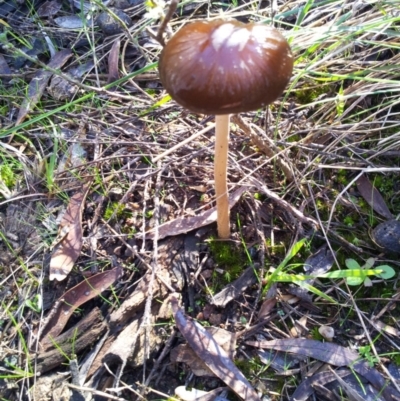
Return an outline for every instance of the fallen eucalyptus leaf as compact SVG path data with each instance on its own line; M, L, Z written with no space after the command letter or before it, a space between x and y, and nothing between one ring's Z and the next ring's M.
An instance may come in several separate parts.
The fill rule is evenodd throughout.
M40 99L45 89L48 84L50 78L53 74L52 72L45 70L41 70L35 73L28 87L27 97L24 100L20 108L18 116L15 125L21 124L25 119L29 112L37 103ZM48 64L48 66L54 69L57 68L61 68L65 63L72 55L72 51L69 49L64 49L57 53L53 57Z
M37 12L38 16L42 18L56 15L61 9L62 7L62 3L55 0L45 1L38 9Z
M168 236L173 236L185 233L215 222L217 219L217 209L215 207L196 216L190 217L181 217L163 224L158 227L158 239L162 239ZM246 187L241 187L229 196L229 206L231 208L237 203L241 196L247 189ZM144 234L139 233L135 236L138 238L144 237L147 239L153 239L155 235L154 228Z
M82 216L84 204L90 185L91 184L86 184L79 192L72 196L68 205L66 211L60 224L59 233L59 241L52 255L50 263L50 273L49 277L50 281L55 279L60 281L66 278L80 254L83 242L82 237Z
M367 203L372 207L374 211L387 219L392 219L393 216L388 207L385 201L380 193L373 185L365 174L356 181L357 188L360 193Z
M50 319L46 322L41 335L43 339L41 342L51 342L51 339L57 337L61 332L67 323L70 317L77 308L91 299L99 295L116 281L123 274L123 270L120 266L115 268L95 275L86 279L66 292L56 303L50 314L51 315Z
M199 324L194 321L186 319L185 315L179 307L177 299L173 297L171 301L172 308L176 324L181 333L194 351L214 374L223 381L241 398L246 401L260 401L261 399L248 381L232 361L224 349L220 347L213 337Z

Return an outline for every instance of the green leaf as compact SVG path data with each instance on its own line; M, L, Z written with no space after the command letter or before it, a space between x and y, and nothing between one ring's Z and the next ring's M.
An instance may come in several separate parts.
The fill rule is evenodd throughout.
M362 284L365 279L362 277L346 277L346 281L348 285L353 286L359 285Z
M338 304L338 302L323 292L319 290L315 287L311 285L306 282L300 281L294 281L294 283L298 285L303 288L304 288L322 298L334 304Z
M310 278L311 278L311 276L307 276L303 274L282 273L281 273L276 273L274 277L274 281L279 282L283 282L296 283L296 284L301 281L304 281Z
M361 267L357 261L353 259L346 259L345 262L347 268L350 269L360 269Z
M344 270L339 270L322 274L318 275L319 278L327 278L334 279L338 278L359 277L363 280L368 276L375 275L378 273L381 273L381 271L376 269L368 270L361 269L359 268L360 269Z
M375 258L370 257L372 258L368 258L363 267L366 269L370 269L374 266L375 262Z
M303 238L303 239L294 244L290 250L289 251L285 258L278 267L277 270L280 270L284 268L288 263L300 250L303 246L307 239L305 238Z
M372 282L370 278L368 277L366 277L364 281L364 286L366 287L370 287L372 286Z
M382 272L378 274L376 274L378 278L379 277L385 279L389 279L395 276L395 271L391 266L387 265L379 265L381 266L377 266L375 270L382 270Z

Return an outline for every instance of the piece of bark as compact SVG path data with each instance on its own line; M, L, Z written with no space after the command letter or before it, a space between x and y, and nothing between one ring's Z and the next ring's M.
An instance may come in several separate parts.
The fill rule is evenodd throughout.
M134 316L136 312L142 308L148 296L148 291L151 278L151 272L148 272L142 279L138 284L136 288L132 294L123 302L119 308L110 315L109 323L111 328L122 326ZM167 293L164 286L159 282L155 280L154 287L154 297L165 296ZM160 270L160 275L163 272Z
M132 294L127 297L120 307L111 314L109 322L111 328L123 325L133 317L137 311L143 308L148 295L148 291L151 278L151 271L149 270L144 276L138 284ZM173 261L175 260L176 256L182 253L183 241L182 237L172 237L160 242L158 250L158 267L157 277L162 278L164 282L171 284L170 274L170 270L173 270ZM157 280L154 284L153 293L154 298L160 297L165 298L168 292L161 280Z
M160 346L161 337L156 333L155 318L158 314L160 305L156 304L152 309L151 314L151 326L149 330L149 337L146 349L145 346L145 340L146 330L142 328L139 334L136 333L140 329L142 320L140 315L129 323L124 325L122 331L120 325L114 327L112 332L105 342L101 350L97 355L86 377L90 377L102 367L104 362L109 364L113 363L124 364L129 360L131 366L136 367L142 365L146 357L145 353L148 352L150 354Z
M157 333L155 324L159 309L161 305L156 304L152 307L150 316L151 326L146 328L142 327L142 318L137 318L127 325L124 328L118 335L104 356L103 361L107 363L111 363L115 362L125 364L128 359L133 367L142 365L144 361L147 357L146 353L150 354L160 345L162 340ZM136 333L140 330L139 334Z
M37 367L37 371L43 373L48 371L58 366L65 361L65 355L70 355L73 353L78 353L86 348L96 341L99 336L104 333L107 328L107 323L105 322L100 309L96 307L83 319L70 329L54 339L54 343L50 345L46 350L39 353L36 359ZM71 341L74 337L76 341Z
M232 300L243 294L246 288L256 283L257 281L256 275L254 273L254 267L249 267L244 271L240 277L228 285L221 291L212 298L212 304L221 307L225 306Z

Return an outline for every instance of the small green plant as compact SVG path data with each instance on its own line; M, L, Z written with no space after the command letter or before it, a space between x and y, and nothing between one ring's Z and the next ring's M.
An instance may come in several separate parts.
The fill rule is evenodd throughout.
M337 302L333 299L307 282L308 279L323 278L335 279L340 278L345 279L349 285L358 285L362 283L370 276L376 276L385 279L389 279L394 277L395 273L394 269L387 265L382 265L372 269L371 261L365 266L368 268L361 268L357 262L357 266L353 263L350 264L355 267L347 270L338 270L321 274L310 276L300 273L301 274L288 273L284 271L290 261L300 250L306 242L306 239L302 239L293 245L284 259L277 268L270 268L267 277L267 284L264 289L264 295L274 282L288 282L293 283L307 290L328 301L336 304ZM293 265L292 263L291 267L296 267L300 264Z
M359 352L362 357L365 358L370 366L371 367L375 366L373 365L379 362L379 358L372 354L370 345L366 345L364 346L360 346L358 349Z
M240 248L228 242L220 241L214 237L211 237L207 242L212 256L217 266L223 270L222 274L216 269L213 274L213 285L209 290L213 293L219 289L220 287L230 283L234 280L238 278L243 271L243 267L245 264L245 257Z
M311 335L314 340L321 341L324 339L323 337L320 333L318 327L317 328L316 326L311 329Z
M25 301L25 305L29 308L38 313L40 313L42 308L42 298L40 294L36 294L32 299L26 299Z
M345 262L347 268L355 272L355 271L370 270L374 266L375 260L374 258L369 258L362 267L356 260L349 258ZM352 276L346 277L347 284L352 286L359 285L363 283L366 287L372 286L372 281L368 276L358 275L358 273ZM395 273L394 269L387 265L380 265L375 268L383 271L374 275L378 277L384 279L389 279L394 277Z

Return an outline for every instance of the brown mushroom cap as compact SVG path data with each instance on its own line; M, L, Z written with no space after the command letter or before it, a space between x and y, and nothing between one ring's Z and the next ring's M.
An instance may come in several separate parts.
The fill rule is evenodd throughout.
M211 22L199 21L185 25L171 38L162 51L159 62L159 69L161 81L164 87L175 101L184 107L192 111L207 114L225 114L245 112L257 109L271 103L280 96L290 79L293 67L293 59L290 48L285 38L274 28L266 25L253 23L245 24L235 20L216 20Z

